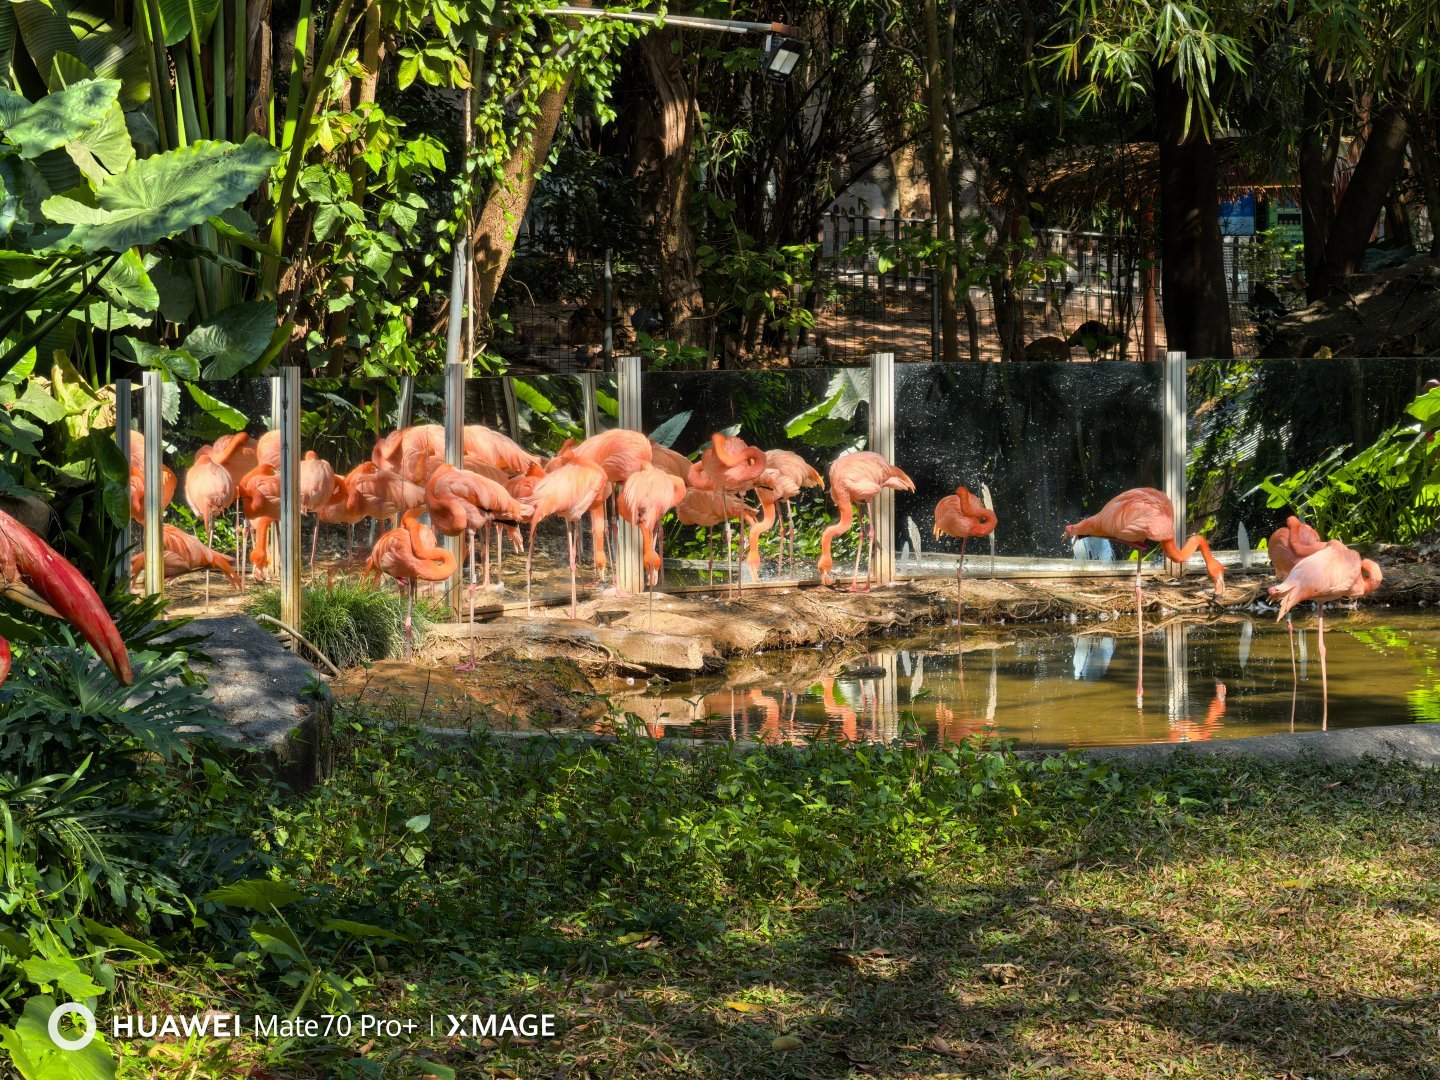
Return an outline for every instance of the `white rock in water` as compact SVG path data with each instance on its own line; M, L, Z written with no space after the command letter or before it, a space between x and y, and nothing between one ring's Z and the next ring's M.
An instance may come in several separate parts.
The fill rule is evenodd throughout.
M1241 568L1248 568L1251 564L1251 553L1247 530L1242 522L1238 527L1237 538Z

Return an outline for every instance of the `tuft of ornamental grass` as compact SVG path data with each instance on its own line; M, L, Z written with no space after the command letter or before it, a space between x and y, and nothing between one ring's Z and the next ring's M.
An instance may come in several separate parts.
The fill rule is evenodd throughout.
M404 621L406 601L398 591L366 583L358 579L338 579L328 584L306 587L302 594L303 613L300 633L340 669L401 655L404 650ZM279 590L271 588L257 594L246 607L250 614L280 618ZM413 636L417 645L432 619L431 610L436 606L423 599L417 599L413 615Z

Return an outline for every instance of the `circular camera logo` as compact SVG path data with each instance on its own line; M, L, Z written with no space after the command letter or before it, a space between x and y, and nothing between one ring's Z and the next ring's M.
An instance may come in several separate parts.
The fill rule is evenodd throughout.
M58 1006L51 1014L48 1021L48 1034L54 1044L62 1049L74 1051L82 1049L89 1045L97 1035L96 1021L94 1012L82 1003L72 1001ZM68 1016L72 1016L83 1022L84 1029L78 1036L71 1038L64 1035L60 1028L61 1021Z

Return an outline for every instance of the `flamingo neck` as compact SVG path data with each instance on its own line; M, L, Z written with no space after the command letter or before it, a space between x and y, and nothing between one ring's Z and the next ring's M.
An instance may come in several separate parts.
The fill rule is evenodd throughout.
M1199 549L1211 581L1219 581L1223 576L1223 568L1213 556L1207 541L1201 534L1195 534L1189 538L1183 547L1177 548L1173 538L1161 542L1161 549L1167 559L1182 565Z

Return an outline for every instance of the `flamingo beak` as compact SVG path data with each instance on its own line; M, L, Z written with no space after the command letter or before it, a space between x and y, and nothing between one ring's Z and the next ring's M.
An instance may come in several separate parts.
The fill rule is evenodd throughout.
M32 532L12 519L1 521L0 544L8 541L19 578L0 583L0 594L28 608L65 621L75 627L122 684L129 685L133 680L129 659L123 641L101 599L79 571ZM8 658L0 667L0 682L9 669Z

